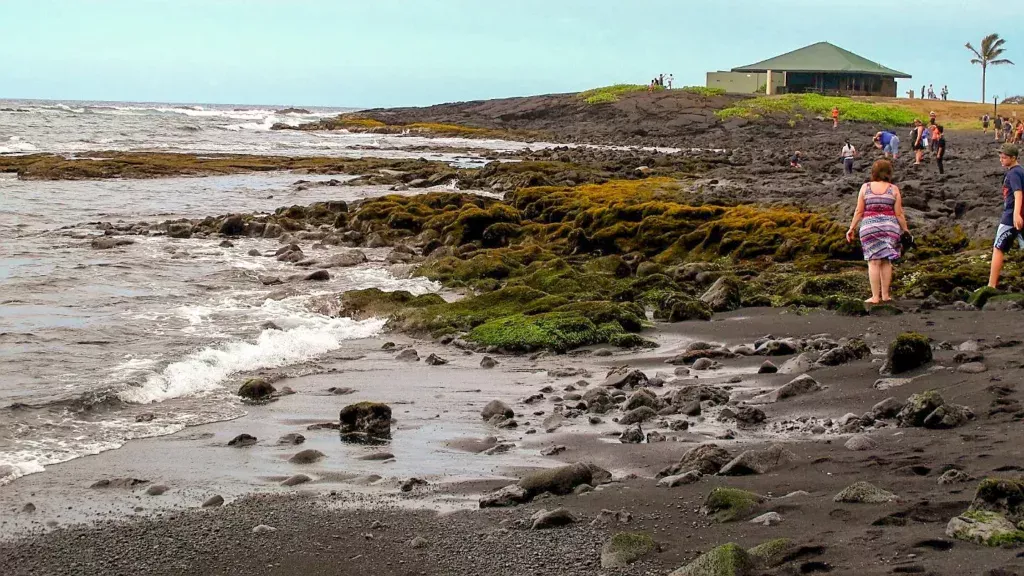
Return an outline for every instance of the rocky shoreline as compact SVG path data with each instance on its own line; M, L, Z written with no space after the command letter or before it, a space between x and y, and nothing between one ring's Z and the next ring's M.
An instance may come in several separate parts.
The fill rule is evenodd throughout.
M170 516L60 529L0 543L0 569L6 574L121 573L217 573L228 566L255 573L432 574L672 574L693 576L816 573L1022 573L1014 546L1024 542L1024 485L1019 479L1022 448L1012 441L1024 416L1015 380L1022 371L1019 323L1024 283L1018 256L1006 267L1006 294L982 289L998 172L990 141L959 133L946 177L898 162L910 221L920 245L897 268L898 305L865 308L866 281L859 249L842 238L860 178L844 178L831 150L844 135L868 140L875 126L845 125L838 133L814 124L785 128L774 121L722 123L713 114L729 97L671 96L708 109L693 118L687 145L732 143L728 150L694 149L673 152L563 147L500 157L478 170L422 161L111 155L90 161L44 157L2 161L22 178L141 177L289 169L354 177L295 186L375 184L395 193L351 203L326 201L276 210L162 222L97 223L93 250L120 250L142 235L220 239L228 249L237 237L277 238L281 249L255 255L293 264L294 276L252 278L288 296L293 285L330 279L332 270L366 262L365 249L385 249L391 269L435 280L451 292L447 297L364 290L310 297L309 310L334 317L387 318L388 342L360 342L359 353L316 373L343 376L329 391L331 416L324 420L323 383L273 374L248 374L238 393L255 403L248 427L279 409L273 433L310 434L314 447L280 444L264 457L276 464L251 475L253 486L221 508L222 494L190 496ZM432 411L452 403L462 406L452 421L489 435L457 442L459 455L518 462L485 483L390 476L368 502L352 495L357 476L330 467L328 451L353 443L398 443L428 427ZM630 103L602 112L553 96L529 100L535 106L485 129L541 131L581 113L602 129L579 136L593 143L629 119ZM466 121L467 115L524 103L517 101L359 113L387 126ZM219 425L209 458L240 450L266 453L253 431ZM394 506L445 492L484 510L434 515ZM22 502L40 479L25 477L0 494L5 505L30 518L49 503ZM349 403L349 378L380 380ZM786 157L796 145L808 155L807 170L790 169ZM667 142L662 137L633 133L606 143ZM385 467L396 455L381 448L362 456ZM431 404L415 387L436 381L442 390ZM148 549L164 541L202 544L168 547L143 561ZM270 477L277 492L245 497ZM526 453L556 466L544 469L515 458ZM80 471L53 481L81 485ZM863 144L862 172L876 155ZM455 181L466 192L435 189ZM470 386L458 401L451 386ZM103 461L125 466L114 453Z

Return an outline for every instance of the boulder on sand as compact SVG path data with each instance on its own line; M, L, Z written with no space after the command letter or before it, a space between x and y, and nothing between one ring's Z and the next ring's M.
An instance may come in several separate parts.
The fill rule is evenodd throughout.
M717 547L702 555L687 565L672 572L669 576L750 576L757 572L757 561L746 551L734 542Z
M241 448L242 447L247 447L255 445L258 441L257 438L251 435L243 433L238 435L228 442L228 446Z
M258 401L268 399L277 390L268 382L262 378L252 378L245 381L238 391L238 395L249 400Z
M733 476L763 474L770 472L793 462L797 459L796 455L781 445L775 444L764 450L749 450L745 451L721 468L719 474L725 476Z
M315 463L327 456L321 452L313 449L308 449L299 452L290 458L289 462L296 464L310 464Z
M657 413L651 407L643 406L632 410L623 415L619 422L622 425L629 425L642 423L657 417Z
M749 518L759 505L765 501L764 497L749 491L739 489L718 487L714 489L708 496L701 510L704 515L713 517L716 521L725 523Z
M891 502L897 499L897 495L879 488L867 482L862 481L849 486L834 497L834 501L838 503L853 503L878 504Z
M391 428L392 410L387 404L374 402L362 402L347 406L340 411L340 430L342 434L357 434L372 438L386 439L391 437Z
M798 396L820 391L822 387L816 380L808 375L804 374L796 378L790 382L775 390L752 398L750 402L757 403L774 403Z
M481 412L482 419L486 420L490 420L495 416L501 416L508 419L513 418L515 415L513 409L503 402L499 400L493 400L484 407Z
M975 416L968 407L947 403L937 391L931 390L910 397L897 417L900 427L922 427L932 429L949 429L965 424Z
M648 386L649 380L644 372L640 370L632 370L627 366L623 366L609 371L602 385L607 388L624 389L631 389Z
M556 495L571 495L575 488L582 485L594 486L607 483L612 479L610 473L592 464L577 463L571 465L535 472L524 477L516 484L510 485L481 497L479 504L480 508L513 506L517 504L528 502L540 494L549 493Z
M730 453L716 444L712 443L705 443L690 449L683 455L679 462L666 468L658 473L657 478L662 478L679 474L693 470L697 470L706 475L713 475L718 473L724 465L732 460Z
M899 374L913 370L932 362L933 356L931 345L929 340L926 336L912 332L907 332L899 335L890 345L885 366L891 374Z

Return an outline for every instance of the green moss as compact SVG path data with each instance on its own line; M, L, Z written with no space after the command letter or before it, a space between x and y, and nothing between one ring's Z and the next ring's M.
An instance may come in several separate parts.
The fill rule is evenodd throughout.
M576 313L548 313L529 316L517 315L500 318L476 327L467 335L467 339L480 344L514 352L529 352L537 350L552 350L560 352L586 345L602 343L603 339L596 326L592 321Z
M603 545L601 553L602 568L621 568L633 563L654 550L656 546L652 537L645 533L618 533L613 536Z
M679 89L685 92L705 97L721 96L726 94L726 90L721 88L712 88L701 86L686 86Z
M868 315L867 308L862 300L854 298L838 298L827 301L827 307L836 311L838 315L855 317Z
M778 538L763 543L751 549L747 550L748 555L762 566L771 568L780 565L785 557L786 553L793 548L794 541L789 538Z
M756 562L742 547L734 543L728 543L711 550L684 567L672 572L670 576L749 576L757 569Z
M619 333L623 330L636 333L644 328L644 312L638 305L631 303L618 303L602 301L591 301L589 302L577 302L557 308L554 312L573 313L578 314L589 319L597 325L603 325L614 321L619 327Z
M1001 295L1001 292L994 288L987 286L978 289L972 293L968 300L968 303L978 308L982 308L990 298Z
M693 297L677 292L653 291L646 296L654 308L654 318L659 321L674 322L693 320L699 320L706 321L711 320L713 314L711 308L705 303Z
M390 327L411 333L430 334L443 330L447 332L469 330L479 325L497 318L521 314L523 310L549 295L523 286L513 286L479 295L467 297L459 301L403 310L395 314L389 323Z
M705 514L713 517L720 522L729 522L743 519L751 514L754 509L765 500L760 496L751 492L739 489L718 487L714 489L707 498L703 508Z
M1007 515L1015 520L1024 520L1024 479L986 478L979 482L971 509L975 511L986 511L995 512Z
M398 291L388 292L376 288L348 291L340 296L340 315L360 319L371 317L389 317L401 310L409 308L420 308L444 304L446 300L435 294L428 294L415 296L406 291Z
M597 88L578 93L578 98L591 105L613 103L618 102L624 96L635 93L641 93L649 90L649 86L645 85L629 84L620 84ZM664 90L660 86L654 88L657 90Z

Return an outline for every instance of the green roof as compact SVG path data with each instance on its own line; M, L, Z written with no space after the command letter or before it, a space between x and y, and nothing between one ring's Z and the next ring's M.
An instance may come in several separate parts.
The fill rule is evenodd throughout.
M910 75L886 67L843 49L827 42L820 42L767 60L746 66L732 69L733 72L763 73L769 70L784 72L813 72L858 73L891 76L897 78L911 78Z

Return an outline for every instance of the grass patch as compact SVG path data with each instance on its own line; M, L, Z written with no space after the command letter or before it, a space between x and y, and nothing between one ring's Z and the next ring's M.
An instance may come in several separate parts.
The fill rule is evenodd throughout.
M699 95L705 97L721 96L726 94L726 90L722 88L712 88L701 86L687 86L681 88L682 91L693 94Z
M745 118L761 118L766 116L787 115L792 119L802 110L817 115L829 115L834 106L839 109L841 120L847 121L873 123L888 126L901 126L911 124L919 115L913 111L899 106L866 102L843 97L831 97L814 94L789 94L780 96L763 96L741 101L734 106L719 111L715 114L722 119L738 117Z
M615 85L597 88L585 91L578 94L579 98L588 104L594 105L618 102L624 96L633 93L641 92L649 90L649 86L645 85L631 84L618 84ZM654 90L661 90L665 88L658 86Z

